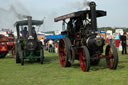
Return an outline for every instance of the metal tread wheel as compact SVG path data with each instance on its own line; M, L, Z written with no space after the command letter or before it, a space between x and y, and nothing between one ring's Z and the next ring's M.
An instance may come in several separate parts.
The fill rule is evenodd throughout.
M40 51L40 63L43 64L44 58L44 52L42 48Z
M106 60L107 66L111 69L116 69L118 64L118 54L116 49L114 45L112 43L111 45L107 45L105 55L106 53Z
M64 38L60 40L59 45L59 57L60 63L62 67L70 67L71 66L71 62L69 62L69 58L71 57L70 45L72 45L70 43L72 42L68 41L68 38Z
M79 57L80 65L81 69L85 72L88 72L90 68L90 55L87 47L86 46L82 46L84 47L80 48Z

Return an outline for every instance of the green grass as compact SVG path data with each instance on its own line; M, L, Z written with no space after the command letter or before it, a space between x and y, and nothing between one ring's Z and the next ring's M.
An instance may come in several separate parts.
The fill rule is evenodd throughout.
M59 63L58 56L57 54L50 54L47 52L45 52L45 58L44 63L42 66L40 63L36 62L28 62L26 61L24 66L19 65L21 64L16 64L14 58L7 57L3 59L0 59L0 85L128 85L128 55L121 55L120 53L122 52L119 52L119 63L117 70L110 70L106 65L105 59L102 59L99 65L97 66L91 66L91 68L89 72L82 72L82 71L79 65L79 61L76 60L71 68L62 68Z

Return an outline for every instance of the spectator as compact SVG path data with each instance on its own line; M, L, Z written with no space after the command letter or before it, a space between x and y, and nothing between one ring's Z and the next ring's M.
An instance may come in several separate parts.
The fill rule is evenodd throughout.
M48 42L48 47L49 53L53 53L53 41L50 37L50 40Z
M112 35L109 35L109 43L112 44Z
M42 39L39 41L41 41L43 46L45 45L45 41L44 43L45 39L43 36Z
M126 55L127 54L127 50L126 46L127 48L126 37L126 32L124 32L124 33L121 37L122 50L122 54L124 54L124 51Z
M106 37L106 41L108 45L110 43L109 36L108 34Z
M55 43L55 53L58 53L58 45L59 44Z
M120 40L120 36L118 32L115 37L115 47L119 47Z

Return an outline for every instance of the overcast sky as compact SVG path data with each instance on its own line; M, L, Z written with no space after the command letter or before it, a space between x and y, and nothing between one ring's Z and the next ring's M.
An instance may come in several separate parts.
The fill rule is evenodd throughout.
M20 20L16 17L15 10L17 14L18 13L25 15L29 15L33 16L33 19L38 19L42 20L46 16L44 24L41 28L41 29L39 30L44 31L61 30L62 29L61 24L61 22L54 23L54 18L56 17L80 10L88 8L86 7L88 6L83 6L84 1L87 1L85 0L0 0L0 27L15 29L12 27L16 20ZM105 27L109 26L114 27L128 27L128 0L92 0L95 1L97 5L97 9L99 10L103 10L107 11L107 16L103 17L98 19L98 27ZM13 8L15 9L12 9Z

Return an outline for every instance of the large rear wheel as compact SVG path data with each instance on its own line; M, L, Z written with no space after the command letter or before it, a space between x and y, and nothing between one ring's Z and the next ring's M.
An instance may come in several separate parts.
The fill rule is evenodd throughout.
M24 63L24 58L22 56L21 60L21 64L23 67Z
M18 45L16 43L15 48L15 53L16 59L16 63L20 63L20 57L18 52L19 50L18 49Z
M84 72L88 72L90 68L90 57L88 49L86 46L82 46L84 47L80 48L79 55L80 66L81 68Z
M105 52L106 56L106 60L107 66L111 69L116 69L118 64L118 54L116 49L114 45L108 45L106 48L106 54Z
M18 53L16 53L16 63L20 63L20 58Z
M20 59L20 61L21 65L24 65L24 53L22 49L21 50L21 45L19 45L18 48L18 52Z
M42 48L40 51L40 63L43 64L44 58L44 53Z
M59 57L60 63L62 67L70 67L71 66L71 62L68 61L70 61L69 58L71 56L71 52L70 47L68 44L70 43L68 40L68 38L64 38L60 40L59 45Z

